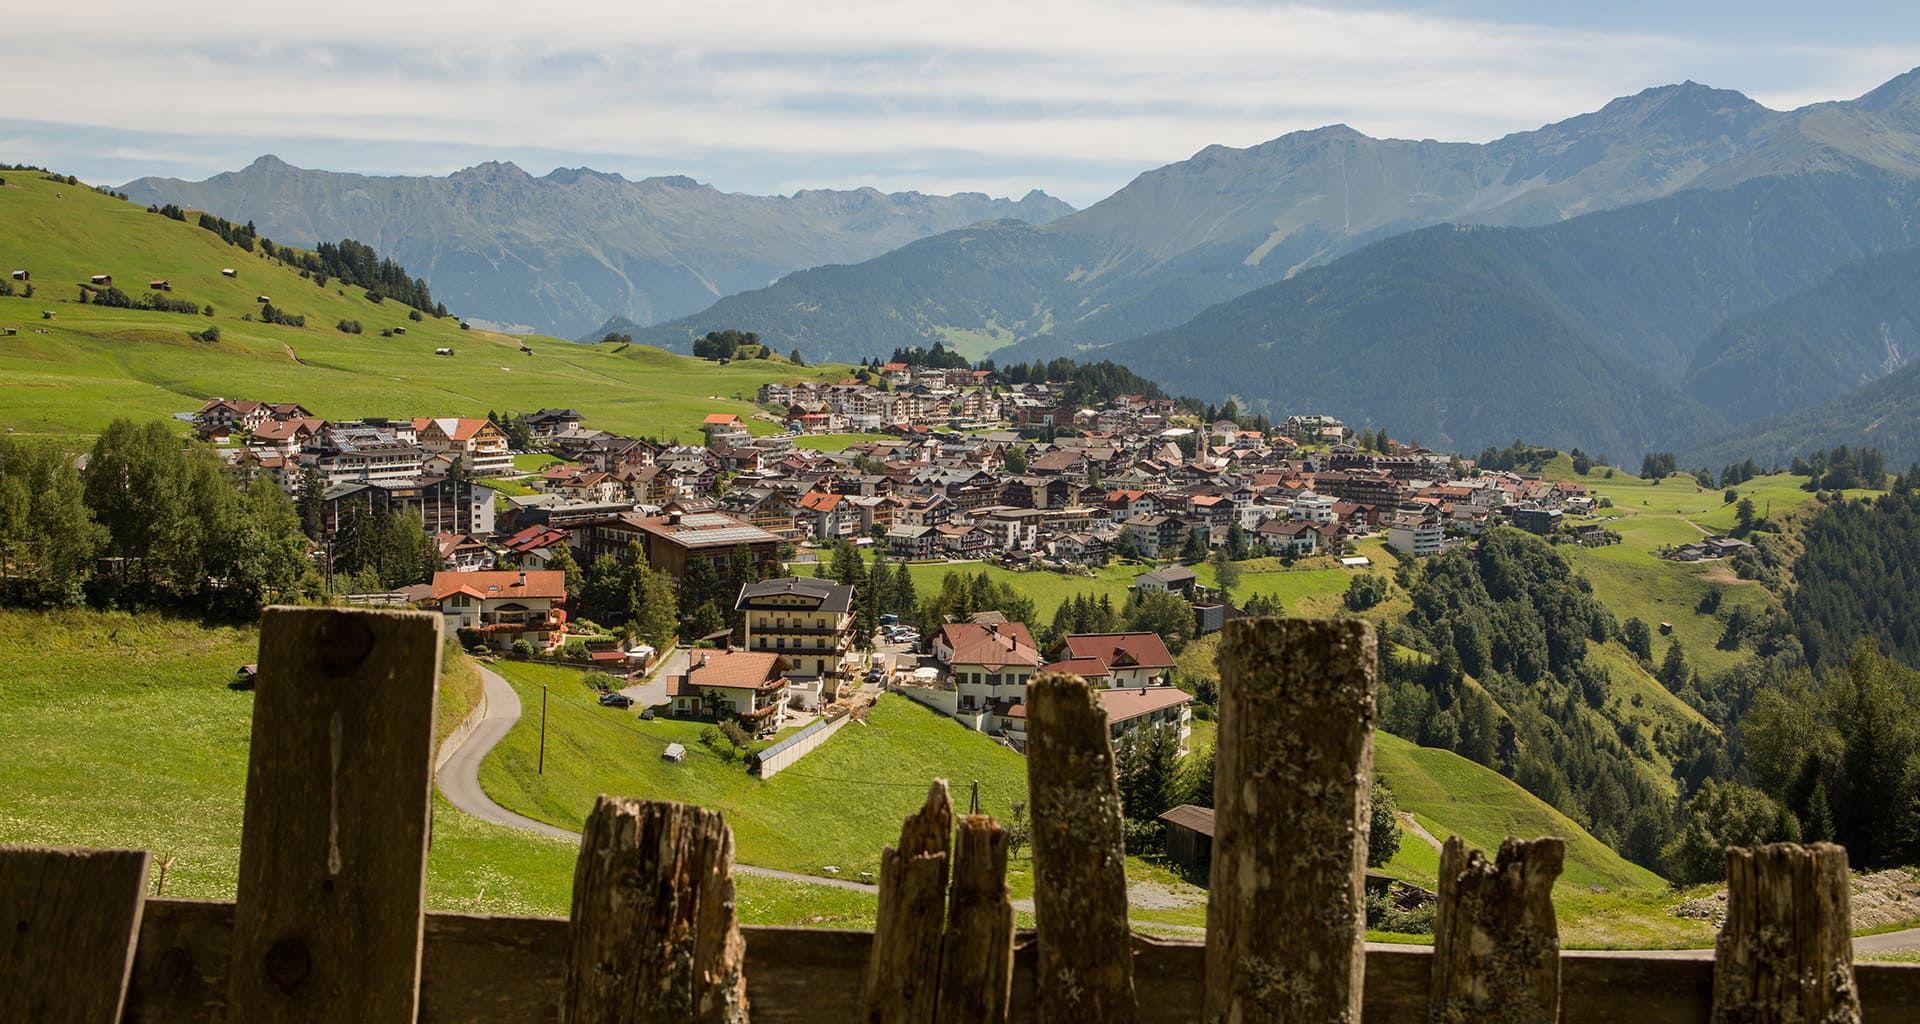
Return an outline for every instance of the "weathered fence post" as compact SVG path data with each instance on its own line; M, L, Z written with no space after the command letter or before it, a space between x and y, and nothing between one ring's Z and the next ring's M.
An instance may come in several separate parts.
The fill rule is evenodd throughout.
M1452 836L1442 849L1428 1020L1434 1024L1553 1024L1560 1019L1560 966L1557 924L1551 890L1564 865L1565 843L1561 838L1505 839L1493 864L1478 850L1469 851L1461 837Z
M731 832L720 812L678 803L601 796L584 826L574 885L561 1020L567 1024L681 1024L738 1024L747 1020L744 943L735 919Z
M1850 879L1845 849L1830 843L1803 845L1782 843L1728 850L1728 913L1716 944L1712 1020L1716 1024L1857 1024L1862 1018L1853 968L1850 929Z
M1002 1024L1007 1019L1013 964L1014 913L1006 882L1009 847L1007 831L991 817L971 814L958 822L937 1017L940 1024Z
M233 1021L413 1021L417 1010L435 701L440 653L440 617L430 613L271 607L263 616L246 791L227 1008Z
M1129 929L1122 814L1106 713L1093 689L1080 677L1047 673L1034 678L1027 693L1030 734L1028 758L1037 935L1036 1020L1041 1024L1076 1024L1087 1021L1128 1024L1137 1019Z
M1215 797L1216 820L1207 921L1205 1021L1241 1024L1356 1024L1360 1021L1365 961L1363 883L1367 842L1377 651L1372 625L1362 620L1307 621L1265 618L1228 622L1218 661L1221 678Z
M952 809L946 780L935 780L921 809L904 821L898 846L883 851L879 876L879 897L874 938L864 983L863 1019L871 1024L931 1024L935 1020L942 967L941 954L953 824Z
M116 1024L121 1018L143 912L149 857L145 851L62 849L0 845L0 1021L31 1021L49 1024Z

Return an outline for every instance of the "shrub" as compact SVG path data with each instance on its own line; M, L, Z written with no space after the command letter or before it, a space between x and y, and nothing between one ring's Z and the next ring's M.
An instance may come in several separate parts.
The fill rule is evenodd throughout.
M222 336L218 325L211 325L204 330L190 333L190 337L196 340L208 343L217 343Z
M1433 934L1437 906L1431 902L1411 910L1402 910L1395 906L1387 894L1369 891L1365 898L1366 924L1369 929L1412 935Z
M1351 579L1344 596L1344 602L1347 609L1358 612L1372 608L1385 599L1387 592L1387 580L1382 576L1369 573L1355 576Z
M360 322L356 320L343 319L337 323L336 327L340 332L353 335L357 335L363 333L363 328Z
M529 657L533 656L535 652L531 643L524 639L520 639L513 642L511 649L514 654L524 657Z
M416 309L409 312L409 319L416 322L422 321L423 317L419 310Z
M584 674L583 681L590 689L603 693L617 690L621 688L622 681L609 673L595 671Z
M470 650L475 647L484 645L484 638L477 630L462 627L456 630L456 637L461 647Z
M1165 847L1164 824L1156 819L1143 821L1126 818L1123 822L1124 828L1124 849L1129 855L1151 856L1163 853Z

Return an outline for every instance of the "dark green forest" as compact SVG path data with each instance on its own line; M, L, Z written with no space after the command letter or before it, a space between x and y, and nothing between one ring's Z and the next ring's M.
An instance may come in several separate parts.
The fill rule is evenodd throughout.
M1805 530L1803 552L1794 565L1795 588L1786 603L1808 663L1825 669L1846 663L1857 639L1867 636L1887 652L1910 665L1920 665L1920 498L1903 478L1900 491L1868 500L1833 502Z

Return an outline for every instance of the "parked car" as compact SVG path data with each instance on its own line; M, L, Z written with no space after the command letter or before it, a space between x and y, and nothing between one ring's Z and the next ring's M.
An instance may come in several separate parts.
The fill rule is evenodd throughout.
M885 671L883 667L879 665L875 665L870 667L866 677L869 682L881 682L885 677Z
M601 695L598 702L602 706L624 709L631 707L634 703L633 698L617 691L611 691Z

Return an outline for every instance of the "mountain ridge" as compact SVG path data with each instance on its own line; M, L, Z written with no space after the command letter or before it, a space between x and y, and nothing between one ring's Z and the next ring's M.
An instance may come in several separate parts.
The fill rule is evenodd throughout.
M253 223L265 234L301 246L353 237L420 271L451 304L472 317L578 334L616 314L644 323L696 310L733 291L763 285L794 269L866 259L932 233L1003 217L1051 220L1073 208L1036 189L1019 200L997 199L975 192L939 197L911 191L804 189L786 197L729 193L680 174L633 179L588 168L557 168L538 178L510 161L487 161L440 176L369 175L304 169L267 153L245 167L193 182L162 178L139 178L120 189L140 204L174 203Z
M1623 457L1719 434L1729 425L1727 403L1706 404L1676 386L1708 338L1729 319L1767 309L1863 258L1920 246L1920 178L1862 172L1754 179L1729 190L1686 190L1671 197L1533 228L1437 226L1387 239L1335 261L1215 306L1178 327L1092 350L1185 395L1236 399L1242 409L1277 415L1309 408L1334 410L1354 423L1389 427L1401 436L1466 451L1520 437L1559 446L1581 445ZM1027 346L1001 352L1011 362Z
M1211 306L1405 231L1442 222L1532 227L1671 195L1704 182L1722 188L1777 174L1876 168L1920 176L1920 92L1896 81L1861 98L1774 112L1740 93L1691 83L1654 87L1588 112L1484 144L1372 138L1342 124L1295 132L1246 148L1207 146L1188 159L1143 172L1110 197L995 246L996 273L1022 277L1017 286L981 282L968 252L977 226L921 240L911 261L891 252L833 275L788 281L727 297L703 312L651 327L643 337L653 343L682 348L707 329L755 329L779 345L797 345L810 357L856 358L998 325L1023 346L1022 357L1060 355L1173 327ZM857 302L817 287L824 283L853 290Z

